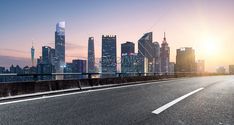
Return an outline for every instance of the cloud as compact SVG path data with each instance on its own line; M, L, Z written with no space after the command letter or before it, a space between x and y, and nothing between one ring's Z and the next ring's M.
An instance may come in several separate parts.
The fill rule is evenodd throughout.
M82 49L87 49L87 46L75 44L70 42L66 42L66 49L68 50L70 50L79 49L77 50Z
M20 65L18 66L23 67L27 65L30 65L30 59L28 58L19 57L7 56L0 55L0 66L6 67L9 68L12 64L15 65Z
M87 46L83 45L74 44L74 42L70 41L66 41L66 45L65 43L66 50L70 50L83 49L87 49ZM47 43L49 45L47 46L53 47L55 43L56 42L52 41ZM80 43L82 43L81 41Z
M29 53L26 51L18 50L14 49L2 48L0 48L1 53L2 52L6 52L6 53L11 52L18 53L25 54Z

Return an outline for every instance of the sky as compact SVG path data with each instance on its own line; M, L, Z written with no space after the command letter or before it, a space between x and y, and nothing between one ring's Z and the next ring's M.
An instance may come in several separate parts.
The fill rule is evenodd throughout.
M234 56L233 52L234 44L234 1L232 0L0 0L0 53L0 66L8 67L12 64L18 64L22 66L30 65L30 49L33 43L36 50L36 58L40 57L42 46L49 46L54 47L54 42L56 23L60 21L66 21L66 62L71 62L72 59L87 59L87 53L88 37L94 36L95 40L95 51L96 58L100 58L101 52L101 35L117 35L117 52L119 58L120 56L120 44L130 40L135 43L137 53L137 42L144 33L149 32L153 32L153 40L161 43L163 39L163 33L166 32L167 40L171 50L170 61L175 63L176 49L183 47L191 47L195 49L196 56L196 60L200 59L205 60L206 71L213 72L219 66L227 66L234 63Z

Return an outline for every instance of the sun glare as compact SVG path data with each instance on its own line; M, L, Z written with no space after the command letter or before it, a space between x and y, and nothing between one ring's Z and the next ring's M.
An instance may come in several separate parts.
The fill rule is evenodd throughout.
M203 48L202 46L202 48L204 53L202 54L205 54L207 56L214 56L218 54L218 48L219 50L218 41L217 40L211 37L208 37L204 39L202 43Z

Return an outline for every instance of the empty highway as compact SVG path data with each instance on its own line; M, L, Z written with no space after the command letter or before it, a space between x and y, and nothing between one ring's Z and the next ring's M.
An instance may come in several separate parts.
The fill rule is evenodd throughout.
M12 102L0 102L0 124L3 125L234 125L234 76L212 76L210 77L204 77L182 78L167 81L151 82L151 83L117 87L92 91L71 93L57 96L46 97L24 100L20 100Z

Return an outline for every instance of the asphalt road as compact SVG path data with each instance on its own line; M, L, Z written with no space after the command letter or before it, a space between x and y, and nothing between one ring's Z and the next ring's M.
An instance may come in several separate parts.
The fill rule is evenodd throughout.
M8 104L0 104L0 124L3 125L234 125L234 102L234 76L213 76L209 77L185 78L161 82L158 82L141 85L109 89L97 91L74 94L50 98L37 99L29 101L19 102ZM203 88L202 90L198 91L168 107L158 114L151 113L155 110L181 97L198 89Z

